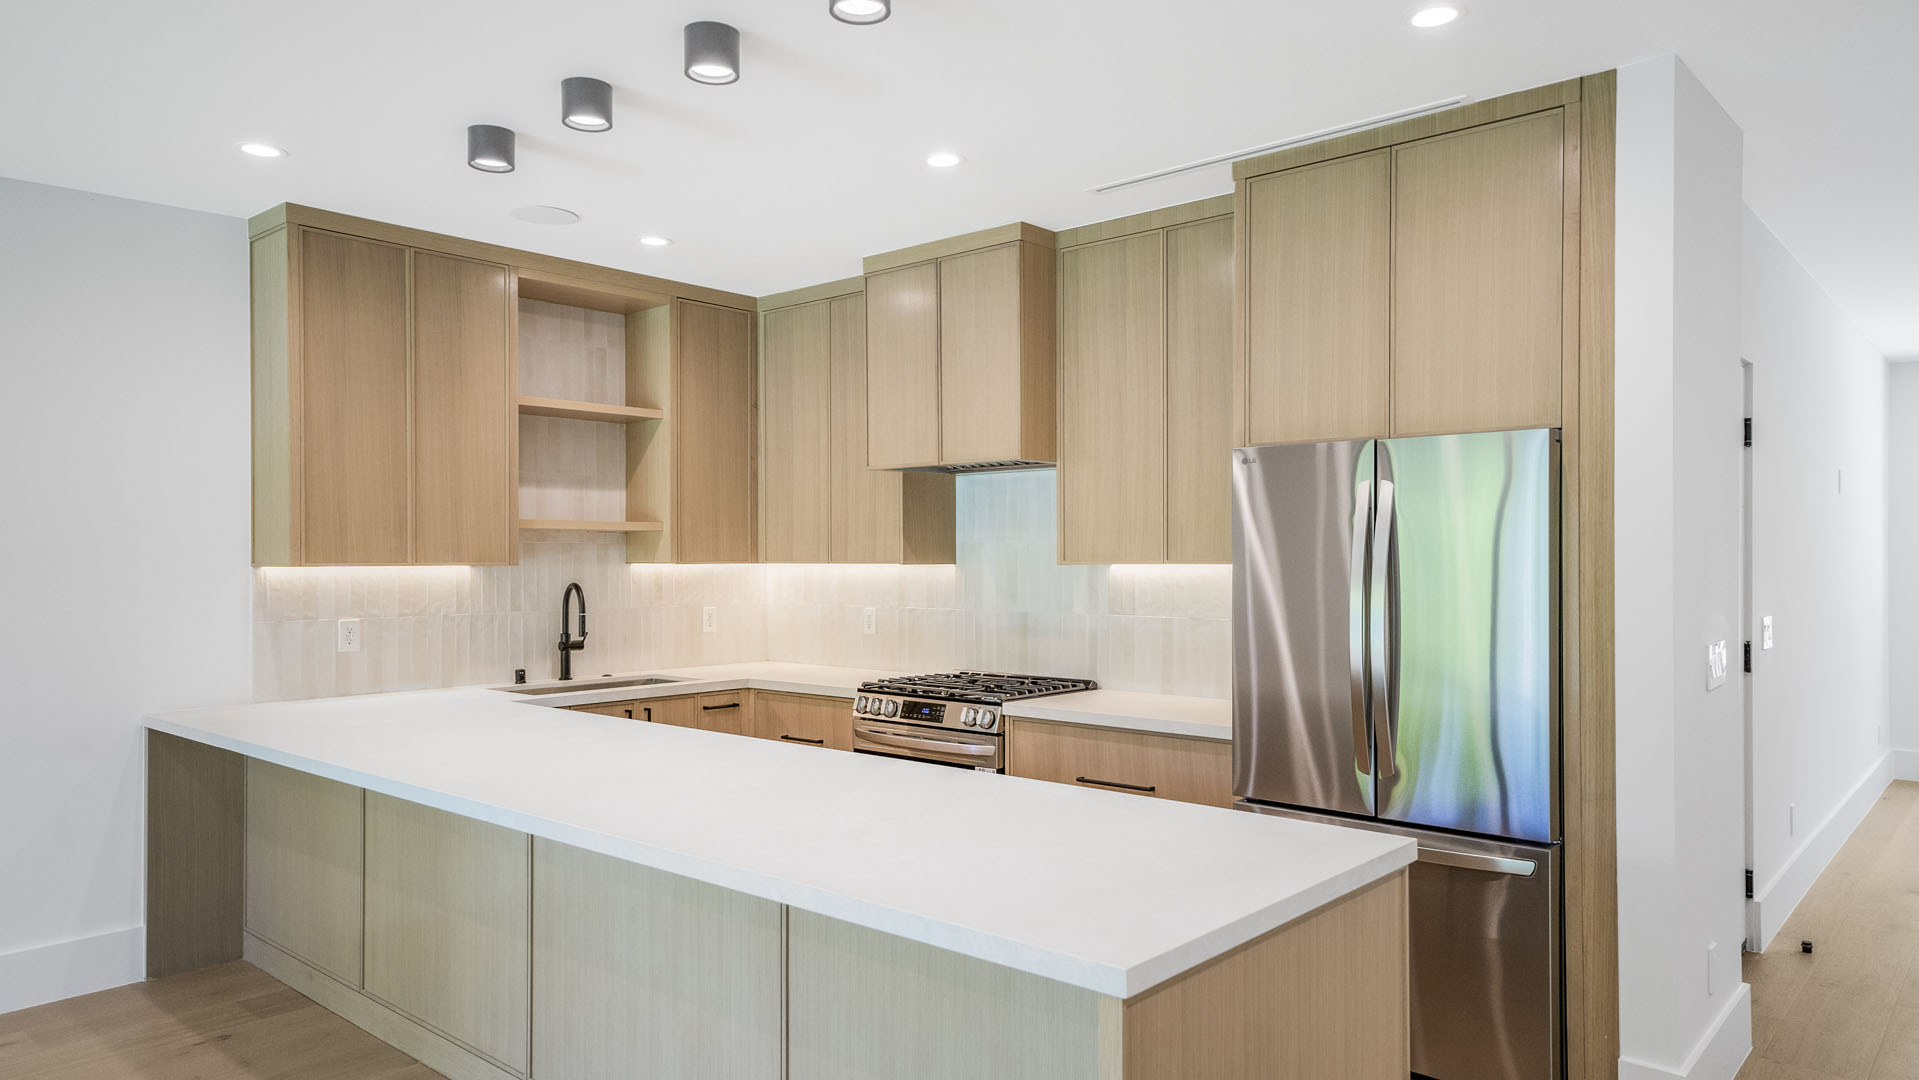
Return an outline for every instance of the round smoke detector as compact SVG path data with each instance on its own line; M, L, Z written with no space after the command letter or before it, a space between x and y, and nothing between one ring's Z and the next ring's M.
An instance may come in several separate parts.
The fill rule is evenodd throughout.
M567 209L551 206L533 205L519 207L509 211L511 217L524 222L540 225L568 225L576 223L580 220L580 215Z

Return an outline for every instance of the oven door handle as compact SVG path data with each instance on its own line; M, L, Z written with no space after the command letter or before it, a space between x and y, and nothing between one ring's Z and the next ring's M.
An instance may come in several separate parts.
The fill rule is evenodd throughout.
M859 727L855 733L858 738L875 744L905 749L931 749L972 756L992 756L997 753L997 746L906 736Z

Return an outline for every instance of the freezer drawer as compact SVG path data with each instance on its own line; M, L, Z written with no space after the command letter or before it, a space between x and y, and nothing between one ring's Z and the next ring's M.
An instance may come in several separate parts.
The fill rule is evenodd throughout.
M1416 1075L1442 1080L1558 1080L1563 1074L1561 1055L1562 1007L1560 917L1560 846L1495 841L1241 802L1243 809L1415 837L1421 849L1409 876L1412 1067Z

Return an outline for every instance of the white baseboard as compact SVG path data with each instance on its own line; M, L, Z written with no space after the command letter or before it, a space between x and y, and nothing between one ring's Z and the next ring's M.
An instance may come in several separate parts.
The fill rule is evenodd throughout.
M1618 1080L1733 1080L1752 1049L1752 1029L1750 985L1741 983L1699 1043L1695 1046L1683 1065L1676 1068L1652 1064L1622 1056L1619 1062Z
M1747 902L1747 947L1753 951L1763 951L1860 823L1894 777L1894 751L1882 755L1827 818L1813 829L1776 875L1756 888L1754 898Z
M85 937L0 954L0 1014L143 980L145 968L144 926L134 926L94 934Z
M1896 749L1892 750L1894 778L1900 780L1919 781L1919 749Z

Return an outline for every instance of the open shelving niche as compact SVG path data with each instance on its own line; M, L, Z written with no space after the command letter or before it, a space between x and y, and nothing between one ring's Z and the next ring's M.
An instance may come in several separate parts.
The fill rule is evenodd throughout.
M670 562L670 520L672 509L672 306L669 297L576 281L548 273L520 270L516 280L517 329L516 396L518 419L513 458L517 481L519 529L625 534L629 562Z

